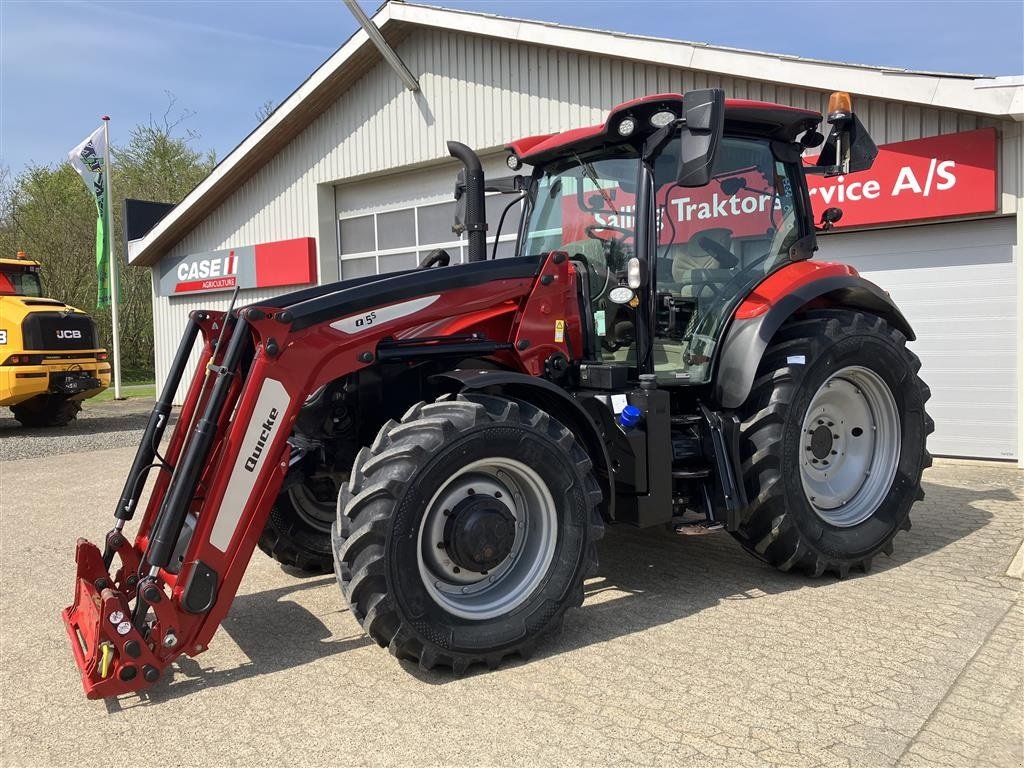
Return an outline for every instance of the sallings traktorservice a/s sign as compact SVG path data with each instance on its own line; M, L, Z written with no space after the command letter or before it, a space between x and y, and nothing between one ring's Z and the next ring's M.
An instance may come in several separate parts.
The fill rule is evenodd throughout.
M160 264L159 295L169 296L231 290L237 286L242 289L295 285L308 285L316 282L316 250L314 238L298 238L230 249L192 254L176 259L167 259Z

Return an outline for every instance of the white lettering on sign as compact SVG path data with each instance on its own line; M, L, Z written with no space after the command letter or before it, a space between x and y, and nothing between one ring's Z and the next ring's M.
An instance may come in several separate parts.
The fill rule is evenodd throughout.
M742 197L721 195L717 192L711 195L711 201L691 202L691 197L679 197L669 201L676 209L676 220L683 223L702 220L719 219L765 212L772 206L772 196L760 194ZM781 210L782 205L777 195L774 200L774 210Z
M829 177L808 176L808 184L816 220L827 207L838 206L844 211L843 219L835 225L837 229L867 225L942 218L998 211L997 180L998 153L996 129L987 128L967 132L941 135L880 146L877 157L869 170Z
M193 281L232 276L236 274L237 266L237 259L233 250L227 256L218 258L200 259L185 261L178 265L176 274L179 282Z
M370 310L347 317L332 323L330 327L347 334L356 334L390 321L416 313L428 307L438 299L440 295L433 295Z

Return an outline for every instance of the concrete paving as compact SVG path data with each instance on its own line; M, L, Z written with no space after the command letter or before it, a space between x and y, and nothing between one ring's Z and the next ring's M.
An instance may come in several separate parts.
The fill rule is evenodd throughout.
M602 574L588 584L584 608L569 613L562 633L542 644L535 659L455 678L398 662L363 636L331 577L298 578L256 552L231 612L207 653L182 660L151 693L106 702L85 700L59 612L71 599L75 537L101 538L133 452L122 447L3 462L0 475L0 762L10 766L344 765L414 765L1005 766L1022 765L1023 710L1021 581L1006 574L1024 536L1022 473L1010 466L939 463L926 474L927 499L915 508L913 530L898 536L894 557L877 559L872 573L842 581L780 574L743 553L725 533L693 538L613 528L601 546Z

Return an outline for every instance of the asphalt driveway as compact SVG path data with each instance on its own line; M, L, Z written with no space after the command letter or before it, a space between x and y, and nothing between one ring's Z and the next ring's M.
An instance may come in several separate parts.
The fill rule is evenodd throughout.
M142 427L128 414L128 429L111 429L104 437L26 436L0 419L0 706L0 758L4 765L422 765L1009 766L1022 764L1024 623L1020 579L1006 574L1024 538L1024 474L1010 466L939 463L926 474L926 500L915 508L913 529L898 536L893 558L879 557L871 574L814 580L776 572L744 554L725 533L692 538L613 528L601 545L602 573L588 584L585 606L567 616L564 632L542 644L535 659L460 678L398 662L368 640L345 607L333 577L299 578L256 552L231 611L207 653L181 662L149 693L107 702L85 700L58 612L71 599L74 543L78 535L100 541L133 454L130 434Z

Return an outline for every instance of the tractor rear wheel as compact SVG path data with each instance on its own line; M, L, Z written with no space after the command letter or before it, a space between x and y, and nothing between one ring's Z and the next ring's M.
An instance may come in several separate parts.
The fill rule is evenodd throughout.
M325 481L305 477L300 481L291 483L279 494L272 508L258 543L263 552L283 564L295 567L311 574L323 574L332 572L333 562L330 533L335 514L336 485L327 482L330 492L324 490Z
M914 502L924 497L920 475L932 463L924 442L934 426L924 407L931 392L918 376L920 361L906 346L906 337L877 316L846 310L814 310L792 319L779 330L763 356L750 396L740 412L742 423L742 473L750 503L735 536L750 553L785 571L797 569L816 577L829 570L843 578L853 566L867 572L876 553L891 553L895 534L910 528L909 511Z
M81 409L81 403L76 400L72 400L62 395L54 395L49 394L37 396L10 407L14 417L22 426L32 428L65 426L76 418Z
M598 506L603 497L588 457L567 428L529 404L493 396L467 395L412 407L400 422L386 422L371 447L361 450L338 499L338 515L333 534L336 570L341 589L353 612L371 638L401 659L417 660L422 668L451 667L457 674L477 662L493 667L510 654L528 655L538 638L558 626L566 609L582 604L584 579L597 571L596 542L604 532Z

